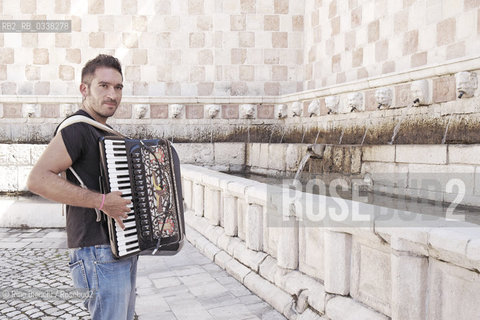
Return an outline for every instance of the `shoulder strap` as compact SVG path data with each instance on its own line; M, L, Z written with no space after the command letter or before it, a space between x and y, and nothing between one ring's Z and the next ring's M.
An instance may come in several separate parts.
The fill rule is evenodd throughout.
M57 129L57 134L63 129L68 126L72 125L72 124L81 122L86 123L104 131L111 133L118 136L125 137L127 137L115 130L88 117L81 115L75 115L66 119L61 123Z
M113 134L118 136L125 137L125 136L117 131L90 118L82 115L76 115L70 117L66 119L61 123L57 129L57 134L63 129L68 126L72 125L72 124L81 122L86 123L102 130ZM67 168L71 171L79 182L82 188L87 189L86 185L84 183L80 177L72 167ZM96 216L97 216L96 221L99 222L101 221L101 214L100 210L95 208Z

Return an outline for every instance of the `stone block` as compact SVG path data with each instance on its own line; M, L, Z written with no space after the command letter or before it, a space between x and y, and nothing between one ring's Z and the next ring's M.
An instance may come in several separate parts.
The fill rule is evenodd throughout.
M259 167L262 168L268 168L268 165L270 161L270 157L269 150L270 152L270 147L268 143L261 143L260 146L260 155Z
M75 71L73 67L65 65L60 65L58 74L60 79L66 81L70 81L75 80Z
M205 191L204 216L208 219L209 223L213 225L220 225L221 209L221 194L219 190L212 189L207 187Z
M182 162L183 163L197 164L204 165L213 164L214 155L213 144L200 144L196 143L194 144L176 144L175 147L177 151Z
M21 166L30 165L31 163L31 155L30 151L32 145L26 144L11 144L8 148L8 157L9 159L8 164L14 165L17 166Z
M201 48L205 47L205 33L201 32L197 32L195 33L190 33L189 36L189 47L192 48Z
M324 247L325 253L324 268L324 283L326 292L343 295L348 295L350 290L351 263L352 245L352 236L349 234L336 232L328 230L324 232L325 241Z
M279 31L280 22L279 15L265 15L264 18L264 30L267 31Z
M202 251L203 255L204 255L211 260L214 261L216 256L221 250L211 242L208 242L205 246Z
M49 64L49 54L48 49L42 48L34 48L33 51L33 63L36 64L44 65ZM4 56L3 53L2 56Z
M386 320L390 318L367 307L357 302L350 298L338 296L328 300L326 306L325 313L328 319L335 320L354 320L358 319L381 320Z
M275 275L277 274L278 270L277 262L272 256L268 255L261 263L260 265L257 273L261 275L264 278L273 283L275 282Z
M247 154L246 165L250 167L259 167L260 159L260 144L256 143L251 143L247 145Z
M238 237L243 240L247 239L246 238L246 217L248 206L248 204L243 197L237 199L237 209L238 219L237 217L238 225Z
M184 210L191 210L193 207L193 184L191 180L185 179L183 177L182 182L183 202Z
M203 218L198 218L206 222L208 226L202 231L202 234L212 243L216 245L218 241L224 234L223 228L218 226L211 225L210 223L207 219Z
M275 309L284 314L292 307L293 303L293 299L290 295L266 280L257 274L252 272L246 276L244 282L245 286L275 308Z
M266 258L267 254L261 251L256 251L250 250L244 246L246 244L242 241L241 245L235 245L233 252L233 256L240 262L248 267L252 270L258 273L260 265L263 261Z
M227 253L225 251L221 251L215 255L215 260L214 258L215 263L221 267L221 268L226 269L227 266L233 258Z
M259 205L253 204L248 204L248 208L246 212L245 227L245 237L246 247L252 250L260 251L263 247L263 241L262 237L263 231L263 207Z
M193 183L193 188L194 208L195 215L200 217L204 215L204 186L198 183Z
M426 308L427 304L428 270L428 259L424 256L417 256L409 255L404 252L394 252L391 257L392 277L392 302L391 306L392 310L392 319L425 319L427 312Z
M256 36L255 32L245 32L241 31L243 32L239 32L239 47L242 48L251 48L255 47L255 36Z
M239 106L237 105L230 104L228 105L222 105L222 118L225 119L238 119L239 117Z
M203 106L201 105L186 105L186 118L189 119L199 119L203 118L203 112L204 114Z
M461 164L469 164L476 165L480 164L480 147L476 145L449 145L448 150L448 161L450 165L450 163Z
M246 276L247 277L249 274L254 273L249 268L239 262L235 259L231 259L233 260L228 261L226 265L225 270L236 279L240 282L243 283Z
M350 293L352 298L367 305L380 312L389 316L391 312L390 306L391 306L392 279L391 274L391 258L387 248L379 245L373 246L355 241L356 237L353 237L352 250L352 257ZM327 305L327 315L328 313L328 303Z
M283 144L269 144L268 147L268 157L265 157L268 162L267 166L262 168L265 168L272 169L280 171L285 171L286 167L285 159L286 157L286 146Z
M25 76L27 80L40 80L40 67L31 65L27 65L25 68Z
M236 236L238 233L238 224L237 203L237 198L229 195L224 195L223 198L224 210L223 208L224 216L224 225L225 233L230 236Z
M0 191L5 192L14 192L18 191L18 170L16 166L0 166L0 175L2 178L0 181Z
M215 153L215 164L226 165L245 165L245 143L215 143L214 147Z
M464 223L463 228L459 223L459 227L441 228L435 228L430 231L429 234L428 242L430 250L429 251L430 255L445 261L453 263L468 268L472 268L472 262L468 261L465 257L470 242L480 238L480 228L476 225ZM478 266L478 260L477 262L477 268Z
M301 157L305 152L306 147L301 145L295 144L288 144L285 153L286 153L285 158L286 170L289 171L296 171L298 168Z
M287 269L297 269L299 261L299 233L298 222L295 217L284 217L282 225L280 229L280 235L279 242L277 248L277 263L279 267Z
M157 118L164 119L168 118L168 105L160 105L152 104L150 107L150 114L151 118Z
M299 270L312 277L319 279L325 279L324 273L325 265L324 228L310 226L304 222L299 226Z
M259 105L257 108L257 118L260 119L273 119L274 117L274 105Z
M409 163L432 164L447 164L447 145L397 145L396 150L395 161L398 162Z
M480 305L478 302L480 298L480 278L478 273L447 263L433 259L429 259L428 294L428 300L427 304L429 308L428 315L428 319L475 319L480 313Z
M272 47L275 48L288 48L288 33L286 32L273 32L272 35Z
M436 103L451 101L456 99L455 80L455 76L448 76L444 77L433 79L433 102Z
M395 161L395 150L396 146L390 145L380 145L376 146L366 146L362 147L363 154L362 161L383 162L390 162L390 163Z

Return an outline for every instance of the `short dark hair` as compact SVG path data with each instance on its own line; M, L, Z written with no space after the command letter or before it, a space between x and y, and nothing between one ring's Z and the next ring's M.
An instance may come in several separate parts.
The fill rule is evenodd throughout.
M98 56L91 60L86 63L82 70L81 81L83 83L90 84L90 80L86 80L89 76L93 76L97 68L103 67L112 68L116 70L123 76L122 72L121 65L118 59L110 55L103 54L99 54Z

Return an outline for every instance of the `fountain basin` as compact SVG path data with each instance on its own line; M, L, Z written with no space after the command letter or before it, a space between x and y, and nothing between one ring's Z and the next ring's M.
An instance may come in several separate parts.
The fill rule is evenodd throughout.
M430 220L423 214L415 214L414 219L404 220L410 213L400 210L391 213L385 221L380 214L386 208L352 200L342 199L343 204L331 197L294 191L192 165L184 165L182 169L183 185L187 222L194 231L195 244L221 266L233 274L248 287L262 296L290 319L298 315L302 301L308 301L308 311L329 316L347 317L352 312L370 312L370 319L419 319L428 315L440 319L454 313L461 319L474 318L480 309L476 302L480 296L480 279L477 272L480 268L480 228L474 224L443 219ZM329 218L312 223L311 219L319 218L321 211ZM349 211L349 218L339 218L344 210ZM355 214L362 217L360 222L351 217Z

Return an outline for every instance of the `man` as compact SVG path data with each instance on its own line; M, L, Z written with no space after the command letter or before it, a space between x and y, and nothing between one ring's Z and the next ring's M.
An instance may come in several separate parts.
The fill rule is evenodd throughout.
M67 204L66 225L68 245L70 249L70 269L75 287L92 290L93 294L84 302L93 319L133 319L135 303L135 285L138 256L114 259L109 244L108 229L105 217L98 223L95 209L100 209L107 215L115 219L118 224L123 227L122 219L128 218L130 200L122 198L120 192L114 192L104 195L100 193L99 179L100 173L100 162L98 139L108 133L85 123L76 123L66 127L56 134L30 173L27 184L29 190L45 198L62 203ZM76 114L87 116L103 124L116 112L122 98L123 80L121 65L117 59L108 55L100 55L87 63L82 70L80 90L82 97L82 107ZM70 171L69 167L73 168L87 188L80 187L79 182ZM67 181L58 175L67 170Z

